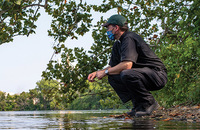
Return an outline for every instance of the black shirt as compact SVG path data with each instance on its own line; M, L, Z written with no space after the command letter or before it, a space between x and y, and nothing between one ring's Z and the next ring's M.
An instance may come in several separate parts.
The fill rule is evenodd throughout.
M127 31L121 36L119 40L114 43L112 51L111 58L109 64L111 67L115 66L121 62L126 61L132 61L133 63L133 68L140 68L144 67L155 68L155 67L159 68L166 69L163 63L162 62L150 48L149 46L140 36L133 32Z

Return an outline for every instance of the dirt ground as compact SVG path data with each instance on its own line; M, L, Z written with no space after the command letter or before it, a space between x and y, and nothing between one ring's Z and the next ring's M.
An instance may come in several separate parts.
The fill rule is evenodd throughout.
M154 111L150 117L150 118L154 118L156 120L160 120L167 121L171 120L182 121L192 122L196 122L200 123L200 103L199 105L191 106L181 106L177 105L177 106L167 109L166 109L162 107L161 106L158 110Z
M146 118L155 120L160 121L173 121L171 120L180 121L191 122L196 123L200 123L200 103L199 105L191 106L180 106L178 105L174 107L166 109L163 107L161 107L152 113L153 114L149 116L139 117L146 119ZM130 117L125 113L121 115L110 115L110 117L119 118L132 119L136 117Z

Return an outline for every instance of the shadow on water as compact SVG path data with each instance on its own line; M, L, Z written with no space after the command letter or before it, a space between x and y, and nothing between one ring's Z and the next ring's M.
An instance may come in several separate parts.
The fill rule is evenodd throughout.
M123 126L118 129L142 129L149 130L157 128L155 126L155 122L151 120L132 120L132 123L130 123L130 126Z
M109 115L118 114L125 112L126 111L121 110L118 110L114 111L22 111L4 112L0 112L0 129L55 129L136 129L134 130L141 129L149 130L154 129L200 129L200 124L196 123L176 122L170 121L166 122L162 121L157 121L150 119L145 119L139 118L141 119L136 119L130 120L132 119L117 118L119 119L109 117Z

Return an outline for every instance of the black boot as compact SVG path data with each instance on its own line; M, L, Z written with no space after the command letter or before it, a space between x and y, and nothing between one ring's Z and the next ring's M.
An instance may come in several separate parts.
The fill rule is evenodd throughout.
M159 104L155 101L154 103L150 105L142 104L138 107L137 107L135 111L136 111L135 114L136 117L147 116L151 115L151 113L159 107Z
M135 116L135 112L136 113L134 106L131 111L126 113L130 116Z
M135 116L136 110L136 103L134 99L132 99L132 100L133 107L130 112L128 112L126 113L130 116Z

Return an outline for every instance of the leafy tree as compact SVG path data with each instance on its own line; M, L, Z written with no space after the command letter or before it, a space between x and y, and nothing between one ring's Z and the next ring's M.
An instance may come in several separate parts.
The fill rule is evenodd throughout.
M34 89L29 90L29 92L23 92L19 94L11 95L0 91L0 103L1 107L0 110L3 111L17 111L24 110L22 111L31 110L58 110L65 109L64 106L65 102L63 102L62 95L63 94L58 92L58 91L60 87L57 81L51 80L52 81L44 80L40 80L42 81L38 81L37 84L36 88Z
M35 87L36 93L35 98L38 98L40 107L39 109L42 110L48 110L57 108L56 105L51 104L57 100L55 100L55 96L56 96L58 92L59 86L57 82L52 80L51 81L45 80L44 79L36 83L37 84L36 89ZM54 108L51 108L52 107Z
M13 95L7 94L5 99L6 105L4 106L6 111L10 111L14 109L14 107L15 109L17 105L14 101L14 96Z
M9 110L15 109L13 108L17 108L17 110L21 110L25 111L26 110L30 110L30 106L29 105L31 101L29 98L29 93L27 92L24 92L20 93L20 95L16 95L15 98L12 98L14 99L9 101L14 101L15 102L17 106L12 108L12 109Z
M29 0L1 0L0 3L0 44L4 44L3 43L12 41L14 36L23 35L28 35L36 32L34 31L36 27L36 26L34 22L37 21L37 20L40 15L41 14L37 11L40 7L41 6L46 7L45 5L41 5L41 1ZM36 7L38 9L33 9Z
M6 102L5 101L6 97L5 92L0 91L0 104L1 108L0 106L0 111L5 111L6 110L5 105L6 107Z
M77 33L78 35L82 35L90 30L87 28L91 26L90 22L91 22L90 16L92 15L88 13L86 13L90 11L90 6L85 3L82 3L82 0L77 5L75 1L69 1L69 2L62 0L6 0L1 0L0 3L0 44L2 44L8 42L13 41L13 37L20 35L23 35L28 36L33 33L35 33L35 30L37 27L35 23L38 19L40 15L39 10L40 8L44 8L47 13L52 16L53 20L52 19L51 29L48 31L50 36L54 37L56 39L60 42L64 42L69 35L72 39L77 38L78 37L74 34Z
M79 95L74 101L67 106L67 109L74 110L87 110L94 109L98 110L101 109L105 109L102 106L104 105L101 105L100 100L102 100L102 96L104 96L104 92L108 92L106 91L110 90L109 86L100 86L96 83L89 83L89 87L88 88L84 93Z

